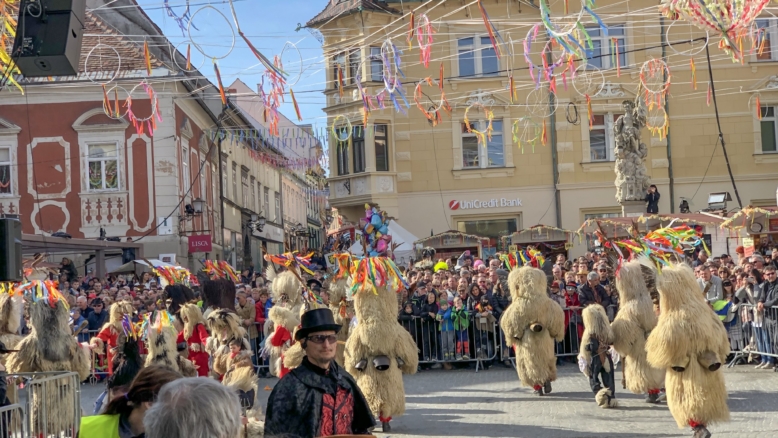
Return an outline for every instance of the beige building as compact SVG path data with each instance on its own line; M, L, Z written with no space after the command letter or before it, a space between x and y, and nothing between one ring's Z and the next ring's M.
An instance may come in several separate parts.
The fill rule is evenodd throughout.
M614 120L623 113L622 101L636 101L643 63L652 58L665 59L670 68L672 85L668 99L669 129L666 139L642 130L642 140L648 147L646 170L661 194L659 213L679 212L681 200L687 199L693 212L707 207L709 192L731 192L730 209L738 205L718 138L714 107L707 102L708 74L702 43L663 45L664 36L671 42L706 36L681 22L672 25L659 17L655 2L598 0L596 11L609 28L608 37L587 16L583 21L595 46L589 61L601 74L577 61L579 80L574 88L569 73L562 77L565 61L555 70L557 95L549 107L547 80L537 89L528 72L521 42L535 23L540 23L539 11L519 2L481 1L505 41L514 41L512 57L505 44L503 57L496 57L478 8L465 2L332 1L307 24L322 32L327 62L326 113L339 130L348 118L353 128L346 141L332 140L330 148L330 204L352 223L364 214L365 202L377 203L417 237L452 229L488 237L494 247L501 236L540 224L576 230L586 218L621 214L614 184ZM735 63L717 47L718 39L710 36L710 48L722 131L734 179L743 205L773 205L778 176L778 108L778 45L745 55L744 64ZM371 111L367 130L362 127L362 99L356 85L357 75L367 95L376 96L383 89L381 52L387 37L402 51L403 91L411 105L406 115L394 110L388 97L385 109ZM444 70L444 91L453 111L434 127L414 104L414 88L425 76L437 80L441 64ZM408 51L407 32L411 8L417 18L426 13L436 30L428 69L419 62L419 45L414 37L413 48ZM482 144L464 125L465 111L474 129L487 127L484 107L493 112L491 139ZM440 95L438 87L424 85L423 108L435 108ZM543 27L531 47L533 63L542 65L540 53L546 43ZM778 37L778 21L768 17L757 23L774 42ZM586 100L581 90L591 90L592 123L589 129ZM663 114L656 108L649 112L649 121L659 125ZM509 73L512 69L517 96L511 104ZM697 90L692 85L691 57L696 63ZM587 247L577 243L570 253L579 256ZM514 133L525 140L523 152L513 140ZM528 139L542 136L544 125L547 141L536 140L533 148ZM761 101L763 118L757 119L756 102ZM552 62L559 60L560 50L554 45ZM339 70L343 79L342 92L337 78Z

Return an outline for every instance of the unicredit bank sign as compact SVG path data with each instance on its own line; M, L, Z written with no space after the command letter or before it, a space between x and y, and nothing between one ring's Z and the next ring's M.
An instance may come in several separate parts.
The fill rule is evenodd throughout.
M471 209L484 209L493 208L516 207L522 207L522 202L520 198L493 198L489 199L465 201L453 200L449 202L449 206L450 210Z

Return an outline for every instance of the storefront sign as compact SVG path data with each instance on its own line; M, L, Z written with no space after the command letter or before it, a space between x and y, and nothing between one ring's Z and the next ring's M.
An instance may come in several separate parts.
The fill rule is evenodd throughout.
M188 236L188 241L189 253L206 252L212 252L212 239L210 234L204 234L202 235L192 235Z
M522 200L518 198L513 199L501 198L493 198L491 199L465 201L453 200L449 202L449 207L451 210L468 209L500 208L505 207L522 207Z
M750 238L743 238L744 256L749 257L753 255L755 251L755 244L754 239Z
M770 218L769 221L769 231L772 232L778 232L778 218Z

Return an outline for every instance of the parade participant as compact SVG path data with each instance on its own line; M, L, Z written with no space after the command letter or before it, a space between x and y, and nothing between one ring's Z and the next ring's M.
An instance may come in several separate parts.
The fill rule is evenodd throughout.
M533 388L536 396L551 393L551 382L556 380L556 371L555 342L562 342L565 334L564 325L565 319L563 311L554 301L547 297L547 282L545 272L527 265L517 269L513 269L509 275L508 282L513 302L503 314L500 325L505 335L506 341L515 351L517 373L522 384Z
M265 424L260 420L262 414L256 399L258 392L257 378L252 361L252 353L247 348L242 339L230 339L229 344L229 355L226 362L226 369L221 384L231 389L238 395L242 412L246 418L246 422L241 430L240 438L262 438Z
M647 337L655 327L657 323L657 318L652 300L644 278L643 265L638 261L623 263L615 280L620 300L620 308L611 326L614 336L613 347L623 359L623 368L627 389L636 394L647 394L646 401L650 403L655 403L659 402L660 389L664 386L665 374L664 370L652 367L647 361L645 346Z
M24 307L24 300L22 294L14 292L12 288L8 290L0 292L0 342L7 348L13 350L20 343L23 338L19 335L19 331L23 317Z
M397 305L396 292L404 286L395 265L388 257L373 257L360 260L352 275L356 317L358 323L352 331L346 344L345 367L348 372L355 377L357 383L362 390L373 413L381 422L384 433L389 431L391 419L404 413L405 409L405 398L402 374L414 374L418 367L418 357L416 343L410 335L397 321Z
M345 344L349 336L349 324L354 313L354 301L347 299L349 272L351 261L351 256L347 253L334 255L337 265L337 270L329 284L329 288L330 300L329 307L333 314L336 323L341 324L342 328L338 333L338 339L336 359L339 365L343 366L344 362Z
M143 326L148 352L145 361L145 366L149 367L153 365L158 365L165 366L181 374L186 377L194 377L198 375L197 367L188 359L179 354L176 341L177 337L176 331L172 323L171 315L167 311L163 310L146 315ZM182 342L184 351L188 350L186 345Z
M337 335L342 326L336 323L330 310L322 308L303 313L301 328L296 334L296 339L303 347L305 355L301 365L293 370L278 382L269 397L265 423L265 436L288 436L315 437L335 435L368 434L375 424L368 405L353 377L335 362Z
M163 289L162 298L165 303L167 310L171 315L178 316L180 308L185 304L194 300L195 296L194 292L188 287L182 284L169 284Z
M421 252L422 260L416 263L414 266L415 269L420 270L433 269L435 263L434 258L436 254L436 250L431 247L424 247Z
M617 406L615 394L615 368L609 350L614 338L606 312L601 305L595 304L587 307L582 312L584 327L584 334L581 342L582 348L579 354L579 360L582 364L584 374L589 378L589 383L599 407L606 409Z
M272 282L273 301L274 305L269 312L269 318L273 324L273 331L266 341L265 350L269 350L270 360L270 373L281 378L281 374L289 371L283 369L282 354L292 345L292 332L300 323L299 317L303 303L301 291L302 287L299 275L289 270L277 274L271 265L267 267L266 272L267 279Z
M142 436L145 431L143 423L145 413L154 402L162 386L174 380L181 378L180 374L168 368L160 366L149 366L140 371L132 382L125 396L116 398L109 403L104 414L86 417L82 417L78 438L118 438L127 436L134 437Z
M227 309L216 309L209 314L206 320L206 325L211 335L206 345L206 351L213 359L212 372L219 377L223 376L227 369L227 361L230 353L229 348L229 342L233 340L240 340L246 350L251 351L251 347L247 338L247 330L242 326L240 317L235 313Z
M95 403L95 415L102 413L108 404L117 397L123 397L127 392L132 381L143 367L143 363L140 355L137 335L127 316L125 316L125 332L121 335L126 337L121 348L113 357L113 374L107 379L106 390L100 395ZM127 329L134 331L129 336L126 331Z
M198 376L207 378L209 370L209 355L206 351L206 346L209 336L205 326L205 321L199 308L194 304L189 303L184 305L180 310L181 317L184 327L178 334L176 342L178 344L185 342L188 346L189 352L189 359L194 363L197 368Z
M716 422L726 421L730 418L726 400L727 394L721 365L729 353L729 344L725 328L700 291L691 268L684 264L664 266L658 275L656 285L660 295L660 313L657 325L648 337L646 345L647 359L651 366L667 370L665 382L668 406L679 427L683 428L689 426L693 429L695 438L707 438L711 436L706 426Z
M125 316L133 315L134 310L130 302L117 302L111 305L109 311L109 321L103 326L98 334L90 340L94 352L98 354L107 354L108 368L109 377L113 372L113 359L116 352L121 349L121 344L120 335L123 330L122 325Z

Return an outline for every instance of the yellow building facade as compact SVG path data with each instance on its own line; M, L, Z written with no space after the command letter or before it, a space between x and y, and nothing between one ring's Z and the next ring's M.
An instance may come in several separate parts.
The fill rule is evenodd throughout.
M667 137L642 129L642 142L648 146L645 168L660 192L659 213L679 212L680 202L687 200L693 212L706 208L710 192L731 192L730 209L738 205L722 151L712 99L704 43L706 34L685 23L662 19L655 2L599 0L595 11L608 29L608 35L585 13L583 21L592 42L586 60L576 58L571 68L557 44L551 44L550 63L561 62L554 71L556 92L549 100L549 82L543 73L541 53L548 42L542 23L530 45L530 58L542 80L536 82L530 75L522 43L540 21L540 11L518 1L486 0L481 1L504 43L497 42L502 55L497 57L476 2L464 1L421 2L332 0L308 25L322 33L327 67L326 108L332 132L342 136L330 141L330 202L348 221L357 222L364 214L364 203L376 203L418 237L453 229L492 238L492 245L505 235L540 224L576 230L586 218L621 214L615 187L613 126L626 101L646 101L645 89L638 89L642 76L651 76L649 59L664 60L669 69L670 85L666 99L658 98L669 117ZM709 47L722 132L734 180L743 205L774 205L778 174L778 21L769 17L757 22L760 29L758 47L751 51L751 39L744 39L745 61L736 64L718 46L718 37L710 34ZM363 100L357 82L378 108L389 43L401 51L402 89L410 107L399 113L384 91L384 108L369 112L367 130L363 126ZM424 67L416 34L408 44L411 9L417 26L428 18L434 31L429 66ZM440 111L443 120L433 125L413 101L417 84L430 76L434 85L423 84L420 102L430 113L440 104L439 76L443 66L443 90L452 112ZM491 139L481 140L464 125L466 115L474 130L482 130L489 124L483 108L493 113ZM659 125L665 113L656 105L648 112L650 124ZM563 2L551 2L552 12L564 17ZM587 247L579 242L570 253L579 256ZM591 100L592 124L590 129L586 96ZM511 99L511 75L517 96ZM651 87L662 87L650 81L644 80ZM575 67L577 79L569 74Z

